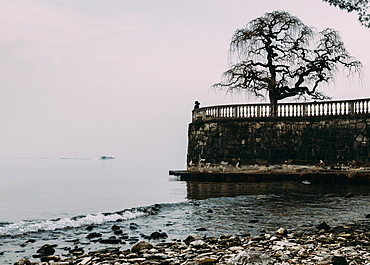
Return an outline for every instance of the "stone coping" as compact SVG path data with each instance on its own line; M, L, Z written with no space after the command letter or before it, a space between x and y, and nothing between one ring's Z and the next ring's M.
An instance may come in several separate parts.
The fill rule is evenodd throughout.
M224 171L220 170L213 170L205 168L196 168L185 170L170 170L168 174L180 177L180 180L189 181L241 181L245 182L264 181L279 181L283 180L292 181L304 181L308 184L315 183L370 183L370 167L359 167L341 166L333 167L301 165L252 165L242 170L235 169L233 170L229 169Z

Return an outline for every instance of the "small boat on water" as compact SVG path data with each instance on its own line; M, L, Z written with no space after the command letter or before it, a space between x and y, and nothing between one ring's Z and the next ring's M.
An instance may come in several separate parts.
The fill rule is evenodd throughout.
M102 156L98 159L104 160L108 160L113 159L115 158L112 156Z

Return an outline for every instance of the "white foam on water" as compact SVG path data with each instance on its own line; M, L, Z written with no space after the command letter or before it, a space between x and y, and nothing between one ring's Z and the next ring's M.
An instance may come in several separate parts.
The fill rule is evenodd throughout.
M116 221L121 219L126 220L137 218L148 214L140 211L137 212L133 211L125 211L120 214L115 213L107 215L101 213L95 214L90 214L86 216L82 217L74 218L64 218L57 220L35 221L23 221L6 225L4 227L0 227L0 236L11 236L20 235L33 232L46 231L51 231L61 229L71 228L75 228L83 226L92 225L102 224L106 222L111 222Z

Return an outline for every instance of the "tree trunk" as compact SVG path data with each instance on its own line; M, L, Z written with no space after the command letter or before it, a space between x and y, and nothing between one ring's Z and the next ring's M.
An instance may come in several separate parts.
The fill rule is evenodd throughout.
M277 110L278 112L277 105L277 101L278 101L274 94L270 91L269 93L269 97L271 106L271 113L270 113L272 117L278 116L277 115Z

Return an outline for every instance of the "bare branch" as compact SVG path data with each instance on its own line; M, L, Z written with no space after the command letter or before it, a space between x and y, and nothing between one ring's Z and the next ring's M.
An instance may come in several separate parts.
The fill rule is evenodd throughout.
M266 91L272 104L276 104L280 100L290 97L320 99L329 98L317 90L321 84L333 81L336 72L340 69L344 69L347 75L360 74L362 67L361 63L348 53L338 32L332 29L328 29L318 32L314 28L304 25L302 21L284 11L273 11L251 21L243 28L235 31L230 44L229 55L230 69L223 74L222 82L214 85L215 88L225 89L229 92L247 91L259 97Z

